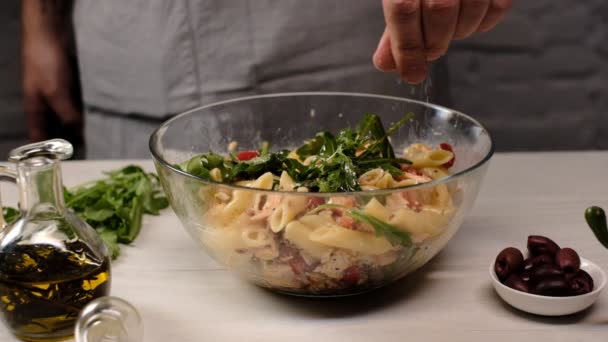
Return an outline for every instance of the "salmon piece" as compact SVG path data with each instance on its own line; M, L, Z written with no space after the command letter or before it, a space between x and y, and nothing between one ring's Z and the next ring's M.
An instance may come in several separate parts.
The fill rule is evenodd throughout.
M419 183L425 183L431 181L433 179L426 175L413 173L407 172L405 172L403 177L406 179L412 179Z
M280 195L268 195L266 201L260 210L252 210L250 219L256 221L265 219L269 217L276 208L280 205L282 196Z
M401 196L406 200L406 204L408 208L414 210L418 212L422 210L423 203L422 205L421 199L417 191L406 191L401 193Z
M310 197L308 200L307 205L307 209L313 209L320 205L324 204L325 203L325 199L321 197Z
M355 222L353 218L349 216L343 215L338 217L337 217L336 221L338 225L348 229L354 229L354 226Z
M349 207L355 207L356 205L356 201L354 198L350 197L341 196L339 197L331 197L329 201L330 204L334 204L343 205Z

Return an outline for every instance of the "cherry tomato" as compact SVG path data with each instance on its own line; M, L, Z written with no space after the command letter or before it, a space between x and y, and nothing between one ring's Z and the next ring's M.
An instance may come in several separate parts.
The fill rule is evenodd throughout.
M454 155L451 160L443 164L442 166L446 168L449 168L453 166L455 161L455 156L453 148L450 144L446 143L441 143L440 146L441 149L448 151L453 153Z
M247 161L257 157L259 157L259 153L256 151L244 151L236 153L236 157L241 161Z

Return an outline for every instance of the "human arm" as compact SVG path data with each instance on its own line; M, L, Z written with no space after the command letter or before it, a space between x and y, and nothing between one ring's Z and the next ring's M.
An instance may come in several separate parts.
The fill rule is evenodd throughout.
M81 137L82 131L82 113L79 84L74 49L71 15L74 0L22 0L22 70L23 102L27 120L28 132L30 140L35 141L43 140L53 135L52 128L60 125L70 131L69 135L75 137Z

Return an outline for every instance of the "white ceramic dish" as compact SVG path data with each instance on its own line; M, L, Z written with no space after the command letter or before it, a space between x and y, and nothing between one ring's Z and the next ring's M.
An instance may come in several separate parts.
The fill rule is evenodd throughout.
M494 260L490 266L490 275L495 289L498 294L505 302L518 309L529 313L546 316L559 316L573 314L581 311L589 307L595 302L606 285L607 279L606 273L597 265L586 259L581 258L581 269L585 270L593 278L594 284L594 291L583 295L564 297L555 297L536 295L523 292L510 288L500 282L494 271Z

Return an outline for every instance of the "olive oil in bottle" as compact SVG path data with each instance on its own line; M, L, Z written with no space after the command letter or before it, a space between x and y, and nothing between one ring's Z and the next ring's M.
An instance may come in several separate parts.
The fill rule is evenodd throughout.
M88 224L65 207L59 160L68 158L72 153L72 146L64 140L57 139L24 146L11 151L9 159L17 164L16 171L0 165L0 176L15 179L20 193L19 205L21 217L9 226L0 219L0 318L16 337L25 341L57 341L73 337L78 314L86 305L97 298L108 295L110 288L110 260L108 251L98 234Z
M91 301L109 293L109 260L96 260L85 245L80 242L75 242L68 245L66 249L61 249L51 245L17 245L10 251L0 252L0 307L7 325L17 337L26 340L38 340L33 336L41 336L40 340L46 341L71 335L79 312Z

